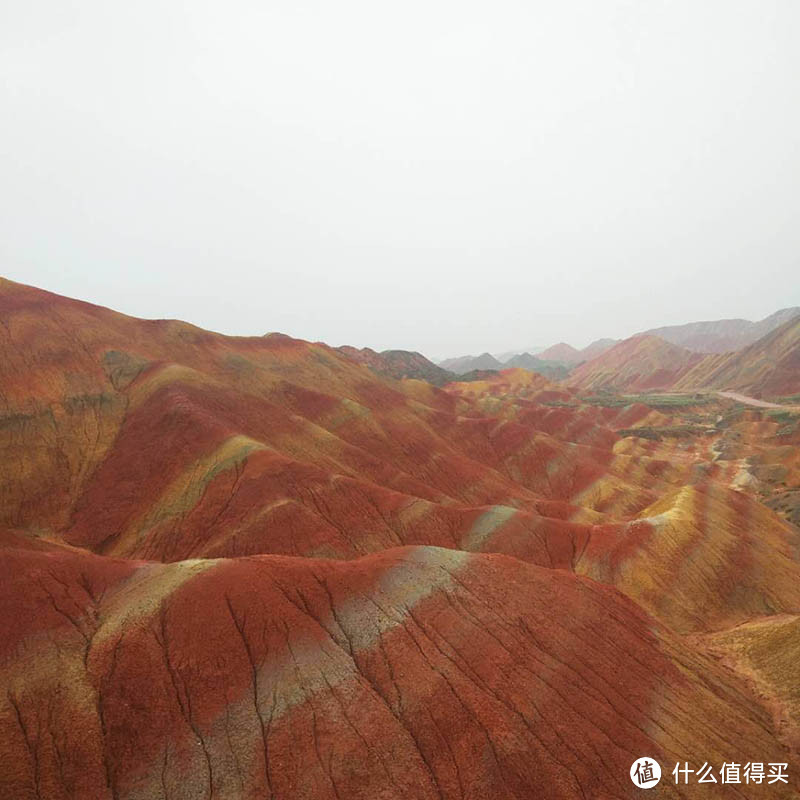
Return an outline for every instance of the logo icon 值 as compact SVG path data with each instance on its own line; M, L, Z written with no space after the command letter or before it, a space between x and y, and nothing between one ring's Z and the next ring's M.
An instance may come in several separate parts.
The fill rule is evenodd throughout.
M661 768L658 762L654 759L650 757L641 757L632 764L630 771L630 776L633 783L640 788L651 788L657 785L661 777Z

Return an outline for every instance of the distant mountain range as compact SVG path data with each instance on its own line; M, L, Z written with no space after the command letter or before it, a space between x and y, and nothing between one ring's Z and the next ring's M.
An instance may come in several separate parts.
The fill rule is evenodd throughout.
M800 394L800 316L795 316L743 349L729 353L706 355L699 364L681 379L674 388L703 388L730 389L761 397L776 397Z
M477 370L499 370L518 367L536 371L552 379L562 379L574 365L595 357L615 344L618 340L605 338L597 340L582 350L578 350L563 342L552 346L535 354L529 351L500 354L509 357L503 360L486 352L478 356L470 355L446 359L438 363L440 367L457 375L461 375Z
M536 355L545 349L543 346L536 345L518 349L505 351L501 353L493 353L494 357L499 361L504 364L508 363L513 357L524 354Z
M489 353L485 351L483 354L476 356L471 355L446 359L438 363L440 367L456 374L461 374L475 370L498 370L503 368L503 363Z
M657 390L690 391L700 389L735 390L757 397L781 397L800 393L800 316L794 316L753 343L739 350L722 354L693 352L652 334L640 334L619 343L601 355L576 367L567 380L570 386L589 391L630 392Z
M368 348L357 348L350 346L342 346L335 349L350 359L366 366L379 375L396 379L413 379L426 381L436 386L441 386L453 382L465 382L485 379L496 374L507 367L495 361L469 357L473 363L492 365L487 367L471 367L464 372L456 373L434 363L418 352L402 350L389 350L378 352ZM568 370L562 367L544 362L538 362L531 355L526 363L517 365L529 370L534 370L550 378L559 380L567 376ZM534 364L540 368L535 369Z
M617 344L597 357L578 366L569 376L568 383L584 390L596 391L643 391L668 389L692 367L702 361L703 356L672 344L654 335L639 334Z
M551 361L569 365L576 364L583 360L580 351L565 342L560 342L548 348L540 353L539 356L542 360Z
M514 353L504 362L488 352L448 359L436 364L418 352L402 350L375 351L369 348L339 347L338 351L380 375L396 379L412 378L440 386L456 382L483 380L504 370L523 369L586 391L597 392L630 392L707 389L734 389L768 397L800 393L800 307L781 310L757 322L742 320L721 320L658 328L621 341L609 338L597 339L581 351L562 341L534 355L529 352ZM720 353L715 349L727 344L746 342L736 349Z
M438 366L449 371L462 380L464 375L475 372L484 372L488 370L498 371L508 368L522 368L537 372L552 379L561 379L568 374L568 364L560 362L552 362L533 355L527 352L519 353L510 357L507 361L502 362L487 352L477 356L466 356L443 360Z
M642 371L633 383L653 381L654 385L676 379L679 362L688 367L695 362L691 359L676 358L676 351L666 350L651 342L647 345L641 337L653 337L691 353L712 354L731 353L747 347L791 320L800 316L800 307L788 307L755 322L743 319L728 319L698 322L654 328L624 340L601 338L580 350L562 341L547 348L528 351L511 351L494 356L487 352L477 356L463 356L438 362L440 367L459 376L475 370L500 370L505 368L520 367L538 372L552 379L563 379L570 370L581 381L603 384L608 378L608 370L614 371L610 363L604 363L575 372L578 366L594 360L622 342L637 341L637 345L627 345L611 359L624 359L627 355L636 356L636 361L647 351ZM619 375L616 382L627 385L630 381ZM657 364L662 364L656 371L652 368Z
M412 378L424 380L434 385L441 386L458 378L453 373L435 364L418 352L402 350L389 350L377 352L369 348L357 348L349 346L341 346L336 349L353 360L366 365L378 373L395 379Z
M800 307L791 307L780 310L757 322L741 319L728 319L697 322L651 329L645 332L692 351L706 353L723 353L739 350L753 343L790 320L800 315Z
M522 353L511 358L505 363L503 368L521 368L539 373L544 376L554 380L559 380L565 378L569 373L569 368L565 365L544 360L529 353Z
M757 322L740 319L708 321L656 328L621 341L609 338L597 339L581 351L562 341L535 354L527 352L515 353L504 362L487 352L480 355L446 359L438 365L444 374L433 372L431 362L423 369L421 362L413 361L417 374L407 376L431 380L422 373L431 373L442 385L450 381L510 368L523 368L585 390L619 392L707 389L738 389L759 396L789 395L800 392L800 354L797 329L800 322L800 306L780 310ZM391 370L383 368L384 374L391 374Z

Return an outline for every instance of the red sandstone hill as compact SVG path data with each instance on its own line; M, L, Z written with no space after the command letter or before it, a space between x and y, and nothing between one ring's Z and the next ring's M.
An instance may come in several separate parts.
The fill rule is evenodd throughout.
M608 350L620 341L620 340L609 338L602 338L594 341L580 351L581 360L583 361L590 360L600 355Z
M579 363L582 359L581 353L576 349L567 343L561 342L552 346L537 354L537 358L544 361L554 361L569 365Z
M621 429L667 421L645 405L600 408L530 372L513 370L441 389L424 381L388 379L333 348L284 336L228 337L175 321L146 321L0 279L0 619L0 798L426 798L629 797L631 761L645 753L667 765L679 760L788 762L792 785L750 787L748 797L796 797L800 770L793 731L780 722L793 707L791 673L770 671L731 631L747 624L746 646L771 652L785 634L776 621L800 614L800 533L750 494L732 489L729 466L710 458L708 446L676 447L616 434ZM735 786L708 794L664 781L662 797L742 796ZM708 656L711 647L723 650L733 669Z
M800 393L800 317L795 317L742 350L719 355L702 355L677 347L654 336L638 335L619 343L599 356L578 366L564 382L588 391L629 392L659 390L693 391L700 389L736 390L758 397L780 397Z
M703 357L653 336L637 335L615 345L597 357L578 366L565 381L571 385L585 390L622 392L645 391L670 388L690 369L701 361Z
M742 350L717 356L708 356L676 383L676 388L692 387L736 390L758 397L776 397L800 394L800 316L797 316Z
M104 558L7 535L1 568L0 605L16 609L2 635L5 695L0 723L0 787L5 797L221 797L388 798L535 797L545 788L547 798L629 797L628 766L644 752L667 764L697 752L708 761L786 761L787 755L769 732L770 720L729 672L698 654L615 590L572 574L535 567L505 556L473 555L434 548L402 548L348 562L272 556L158 564ZM773 786L748 796L788 797ZM682 797L685 793L665 782L663 797Z
M454 379L454 374L438 366L418 352L401 350L386 350L379 353L369 348L357 348L349 346L339 346L337 350L357 362L364 364L378 373L398 380L408 378L423 380L440 386Z

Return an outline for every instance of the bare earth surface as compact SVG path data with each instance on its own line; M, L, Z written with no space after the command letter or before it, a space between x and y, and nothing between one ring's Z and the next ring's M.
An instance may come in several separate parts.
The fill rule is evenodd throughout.
M652 393L676 373L653 337L604 361L585 387L569 388L522 368L443 385L387 377L388 355L347 352L281 335L227 337L174 320L142 320L0 279L0 800L635 800L642 792L629 778L632 763L645 754L665 770L654 796L674 800L796 800L800 793L800 417L709 395L718 386L775 397L797 393L795 357L786 345L778 379L760 385L766 349L760 349L746 380L703 383L685 393ZM787 783L699 784L695 773L705 761L719 779L722 764L785 764ZM626 387L651 374L640 394L605 392L621 368ZM671 772L678 762L692 769L690 783L676 784ZM394 362L403 376L412 361L404 354Z
M792 406L782 405L761 400L734 392L717 392L717 395L729 399L748 405L761 408L765 408L791 410L797 410L800 406Z

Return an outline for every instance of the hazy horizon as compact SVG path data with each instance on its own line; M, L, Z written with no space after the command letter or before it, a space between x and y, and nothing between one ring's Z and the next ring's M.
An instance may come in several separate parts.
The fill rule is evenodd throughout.
M728 321L742 319L753 322L759 322L763 317L754 318L746 317L721 317L707 320L699 319L673 323L651 325L646 329L637 330L615 337L600 336L589 341L578 343L561 339L549 341L546 345L536 344L489 349L444 354L420 352L431 360L437 362L459 357L478 356L488 353L496 357L527 352L534 355L551 346L565 342L580 350L600 339L616 339L621 340L656 328L693 323ZM371 347L376 350L413 350L414 348L402 347L376 348L369 344L355 344L349 341L337 342L303 336L285 331L263 331L246 333L241 331L216 329L196 321L173 316L157 317L135 314L113 306L85 297L64 293L65 296L103 306L115 311L144 319L170 319L188 322L204 329L232 336L260 336L272 333L281 333L310 341L319 341L334 346L350 345L360 347ZM766 317L794 306L784 306L765 315ZM26 282L7 275L0 275L0 277L22 283ZM53 292L53 288L33 285L37 288Z
M434 359L566 342L579 348L600 337L620 338L663 325L728 318L757 320L800 301L800 110L796 101L800 84L800 6L790 2L632 2L498 3L413 2L396 8L358 2L293 4L144 2L133 6L32 0L0 11L0 98L7 113L0 134L0 273L15 280L147 318L174 317L223 333L257 335L271 330L334 344L417 350Z

